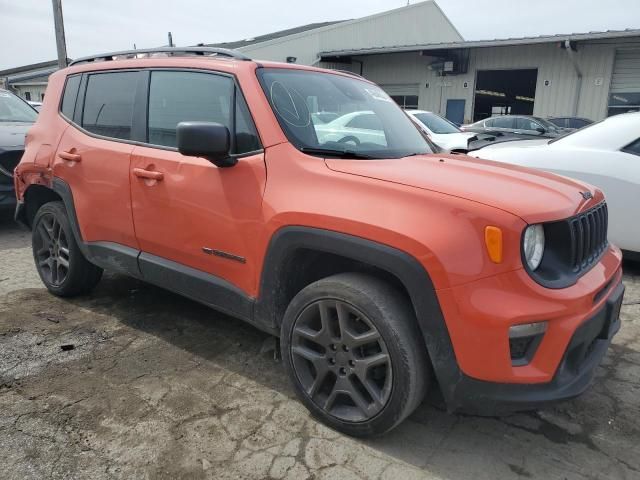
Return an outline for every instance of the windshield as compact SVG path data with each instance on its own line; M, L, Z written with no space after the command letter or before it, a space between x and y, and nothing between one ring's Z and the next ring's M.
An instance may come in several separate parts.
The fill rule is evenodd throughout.
M25 102L9 92L4 91L0 91L0 121L5 122L11 122L34 123L37 117L37 112Z
M459 128L449 121L435 114L428 112L424 112L422 113L417 113L413 114L416 118L428 128L432 132L436 134L449 134L462 132Z
M417 128L407 116L387 94L377 86L358 79L335 74L292 69L258 69L259 79L274 112L289 141L300 150L313 155L352 158L400 158L411 155L434 152Z

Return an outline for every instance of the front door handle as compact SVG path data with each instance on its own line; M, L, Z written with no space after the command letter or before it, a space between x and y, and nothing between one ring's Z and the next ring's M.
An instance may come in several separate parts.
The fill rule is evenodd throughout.
M74 153L72 148L72 150L70 151L62 151L58 152L58 157L66 161L75 162L80 162L82 158L80 154Z
M162 172L147 170L140 168L134 168L133 173L136 177L153 180L159 181L163 180L164 176Z

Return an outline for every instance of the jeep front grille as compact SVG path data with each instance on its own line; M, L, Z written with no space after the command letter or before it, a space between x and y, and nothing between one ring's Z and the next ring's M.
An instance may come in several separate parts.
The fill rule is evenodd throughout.
M571 264L573 272L577 273L589 267L601 254L607 247L607 237L608 215L607 206L604 202L588 211L568 219L570 228L571 244Z
M607 203L603 202L586 211L565 219L544 223L545 247L541 263L535 271L528 270L533 279L547 288L565 288L575 284L579 277L586 273L597 263L608 247L607 235L608 221ZM523 256L523 265L527 268L526 262Z

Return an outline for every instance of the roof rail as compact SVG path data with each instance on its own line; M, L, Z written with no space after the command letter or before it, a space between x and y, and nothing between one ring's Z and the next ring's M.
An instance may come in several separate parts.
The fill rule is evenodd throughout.
M340 73L349 75L364 79L365 79L365 77L361 75L351 71L342 69L332 69L332 70Z
M237 51L223 48L207 47L158 47L160 48L141 49L121 51L83 57L74 60L69 63L69 66L98 61L109 61L119 59L116 57L133 58L138 58L138 55L144 55L148 57L154 54L167 54L168 56L191 55L214 56L222 56L245 61L249 61L252 59Z

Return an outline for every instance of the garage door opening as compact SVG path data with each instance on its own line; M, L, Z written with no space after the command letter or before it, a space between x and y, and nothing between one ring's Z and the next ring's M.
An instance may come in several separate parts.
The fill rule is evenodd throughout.
M537 78L537 69L523 69L521 70L483 70L477 72L476 86L474 102L474 122L491 116L508 114L533 115Z

